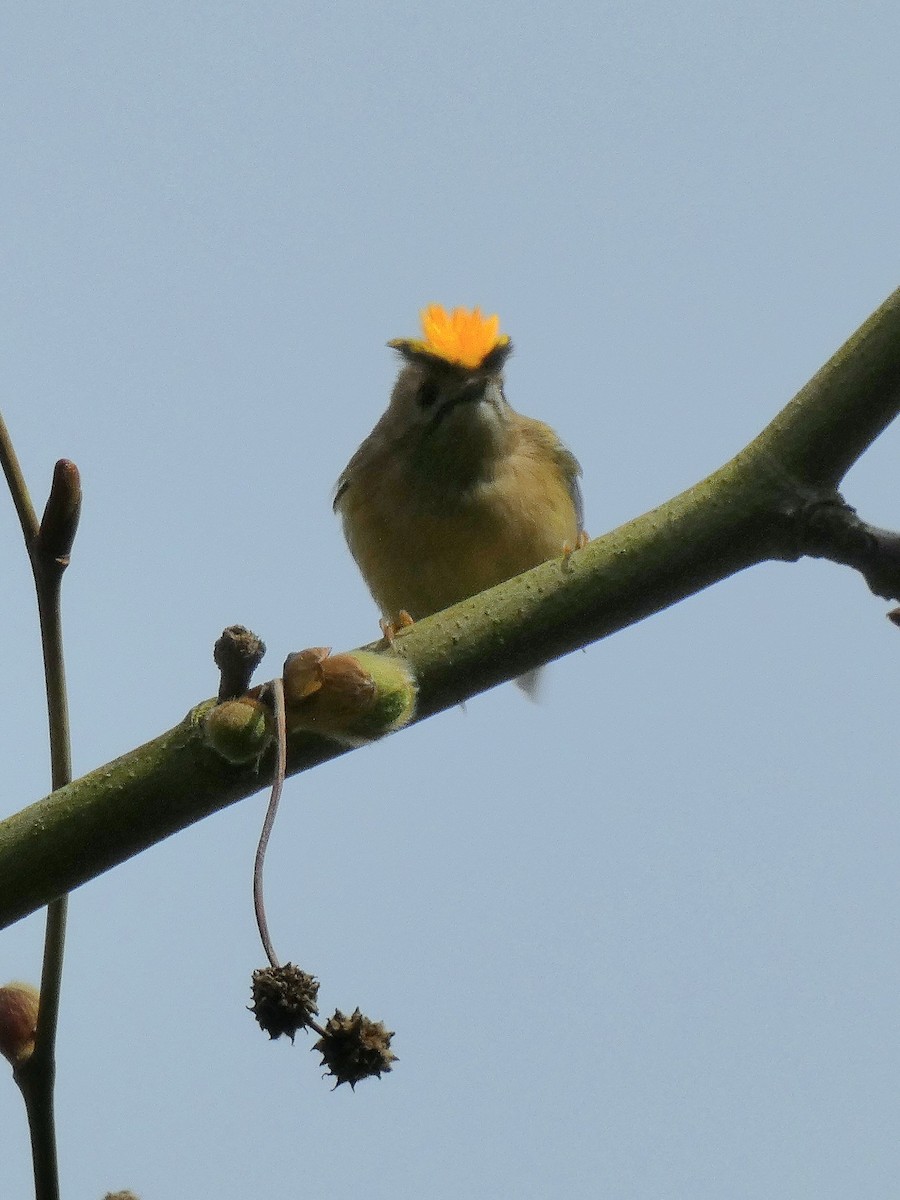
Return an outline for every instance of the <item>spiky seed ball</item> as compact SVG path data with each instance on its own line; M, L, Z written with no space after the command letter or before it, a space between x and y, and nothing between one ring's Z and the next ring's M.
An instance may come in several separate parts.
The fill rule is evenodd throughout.
M293 1041L298 1029L307 1027L312 1017L319 1013L316 1002L319 986L318 980L292 964L288 963L280 967L259 969L253 972L252 981L253 1013L260 1026L273 1039L286 1035Z
M394 1032L388 1031L383 1023L370 1020L358 1008L348 1017L338 1009L326 1024L325 1033L311 1048L322 1054L322 1064L335 1079L335 1088L346 1081L354 1091L356 1083L365 1078L392 1071L391 1064L398 1059L389 1049Z

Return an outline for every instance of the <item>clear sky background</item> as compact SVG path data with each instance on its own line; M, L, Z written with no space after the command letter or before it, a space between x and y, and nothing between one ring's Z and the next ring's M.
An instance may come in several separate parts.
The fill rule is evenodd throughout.
M418 310L429 301L495 310L517 347L506 376L511 403L551 422L582 460L589 532L602 534L714 470L754 435L900 281L897 3L507 3L96 3L76 5L21 4L4 17L0 49L3 409L39 508L56 458L72 457L82 470L86 502L64 598L76 773L84 773L168 728L217 687L211 645L225 624L250 625L270 646L260 677L275 675L286 653L309 645L356 646L376 635L376 614L329 507L333 481L384 406L397 367L386 340L417 333ZM115 1186L153 1197L502 1198L713 1200L894 1195L900 1166L899 634L858 576L823 562L759 566L551 668L539 706L509 686L289 783L270 853L267 888L275 946L321 978L322 1011L358 1005L396 1031L394 1073L331 1093L305 1040L268 1043L246 1011L250 971L263 962L250 904L250 871L265 800L261 794L160 845L74 894L60 1036L58 1112L64 1195L92 1200ZM0 583L4 628L3 811L45 794L49 777L38 638L29 571L11 504L0 499ZM900 527L899 429L890 429L846 479L845 494L870 521ZM0 1195L25 1200L32 1185L19 1093L0 1072ZM43 920L34 916L0 936L0 977L38 978Z

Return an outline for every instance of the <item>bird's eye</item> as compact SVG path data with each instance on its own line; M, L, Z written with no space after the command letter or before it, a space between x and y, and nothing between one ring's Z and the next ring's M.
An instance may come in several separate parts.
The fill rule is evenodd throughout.
M434 405L438 398L439 392L439 386L436 380L429 378L424 380L420 387L417 398L419 406L423 409L427 409Z

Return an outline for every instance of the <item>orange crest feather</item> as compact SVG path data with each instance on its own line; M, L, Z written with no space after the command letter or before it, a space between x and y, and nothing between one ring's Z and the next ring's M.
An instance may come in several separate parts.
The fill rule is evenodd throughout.
M479 307L472 310L459 307L448 313L441 305L433 304L422 310L420 315L424 337L423 341L409 342L411 346L449 362L471 369L477 368L492 350L509 342L509 335L499 334L499 315L483 316Z

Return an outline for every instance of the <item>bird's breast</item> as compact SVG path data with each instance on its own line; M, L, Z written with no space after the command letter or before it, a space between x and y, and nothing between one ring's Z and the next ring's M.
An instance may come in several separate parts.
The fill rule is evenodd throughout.
M440 610L563 553L565 545L574 546L580 533L569 484L555 462L529 453L511 454L497 462L490 476L460 491L444 480L442 489L431 488L427 503L419 486L389 464L368 479L355 479L340 502L348 544L375 599L385 616L394 620L402 608L418 619Z

